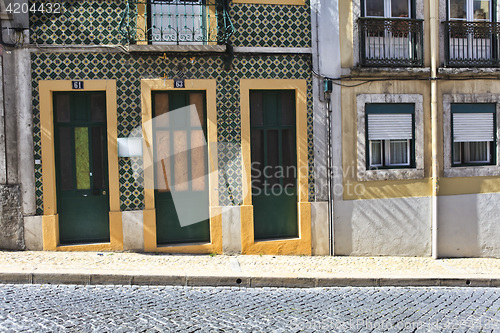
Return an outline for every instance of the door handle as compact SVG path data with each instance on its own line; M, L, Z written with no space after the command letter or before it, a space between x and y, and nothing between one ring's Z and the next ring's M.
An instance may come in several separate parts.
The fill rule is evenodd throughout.
M102 195L106 195L106 191L104 189L102 192Z

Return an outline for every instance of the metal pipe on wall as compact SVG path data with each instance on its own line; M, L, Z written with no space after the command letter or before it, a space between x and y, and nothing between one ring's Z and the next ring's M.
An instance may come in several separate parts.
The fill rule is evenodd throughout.
M432 200L431 207L431 236L432 242L431 249L432 257L435 259L439 258L438 249L438 205L439 183L439 171L438 148L438 113L437 90L437 71L439 63L439 2L436 0L429 0L430 8L430 21L429 32L430 38L431 72L430 82L431 86L431 142L432 146L431 171L431 196Z

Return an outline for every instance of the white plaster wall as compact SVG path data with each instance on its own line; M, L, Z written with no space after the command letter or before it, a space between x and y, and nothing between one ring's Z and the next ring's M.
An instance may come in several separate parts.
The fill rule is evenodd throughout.
M222 240L223 252L226 254L237 254L241 253L241 207L237 206L228 206L226 207L222 207Z
M312 240L312 255L329 255L329 230L328 223L329 225L328 212L328 202L312 202L311 205L311 218Z
M410 198L379 199L344 201L334 201L335 229L335 250L334 255L373 256L431 256L431 239L430 206L431 202L429 197L414 197Z
M123 211L122 214L123 241L124 250L144 251L144 241L143 218L143 211Z
M498 203L500 200L500 193L491 193L487 194L478 194L447 196L438 197L438 253L439 257L493 257L500 258L500 207Z
M43 239L42 220L42 216L24 216L24 233L25 245L27 250L38 251L43 250Z

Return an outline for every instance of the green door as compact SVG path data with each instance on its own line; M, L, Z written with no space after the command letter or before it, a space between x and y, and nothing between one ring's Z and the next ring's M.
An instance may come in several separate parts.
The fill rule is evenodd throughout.
M197 91L162 91L153 93L155 158L155 199L157 244L162 245L183 243L210 242L209 207L208 180L207 176L208 166L208 157L206 143L206 118L205 93ZM201 212L206 218L199 220L193 220L188 223L180 218L180 212L180 208L192 207L192 211ZM188 105L196 105L196 112L189 112ZM181 216L186 219L186 214Z
M252 174L252 201L254 212L254 239L268 239L298 237L297 215L296 148L295 91L291 90L267 91L254 90L250 92L251 144Z
M104 92L58 92L53 95L54 103L55 155L56 171L57 206L59 217L59 228L60 244L110 242L109 223L108 170L107 155L106 97Z

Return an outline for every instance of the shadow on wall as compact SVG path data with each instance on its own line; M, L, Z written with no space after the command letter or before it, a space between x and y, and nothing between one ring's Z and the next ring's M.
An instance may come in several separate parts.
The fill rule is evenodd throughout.
M415 197L410 198L375 199L363 200L339 201L335 203L335 255L409 256L431 256L430 209L430 197Z
M487 193L485 194L473 194L449 196L443 196L438 199L439 228L438 239L439 245L438 252L440 257L500 257L500 207L498 204L500 197L500 193Z

